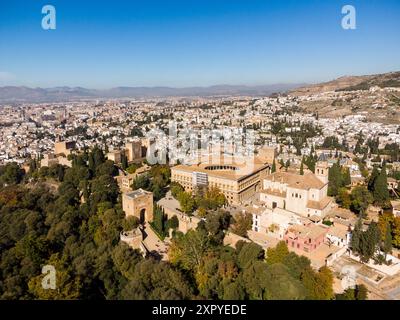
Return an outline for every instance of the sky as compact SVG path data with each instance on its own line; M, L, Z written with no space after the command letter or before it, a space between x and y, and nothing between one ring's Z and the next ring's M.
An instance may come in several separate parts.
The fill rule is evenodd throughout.
M101 89L119 86L170 86L175 87L206 86L219 84L262 85L281 83L312 83L329 80L346 75L358 75L400 71L400 0L241 0L183 0L100 1L50 0L0 0L0 86L21 85L32 87L78 86ZM46 30L42 29L42 6L52 4L56 10L56 30ZM349 4L356 8L356 30L346 30L342 28L342 7Z

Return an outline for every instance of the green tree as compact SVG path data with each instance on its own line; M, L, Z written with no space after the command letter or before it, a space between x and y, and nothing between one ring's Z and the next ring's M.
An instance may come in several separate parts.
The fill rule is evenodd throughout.
M189 214L193 213L196 204L194 199L191 195L190 193L185 192L181 192L178 197L178 200L180 204L181 209L184 213Z
M128 160L126 155L124 154L122 154L121 157L121 166L123 170L126 170L128 167Z
M251 230L252 224L252 216L250 213L246 212L244 213L239 213L235 215L233 224L231 227L231 231L236 234L243 237L247 237L247 230Z
M267 264L271 265L275 263L283 263L284 260L289 253L289 251L287 245L285 241L281 241L273 248L268 248L267 251L267 255L266 260Z
M300 175L304 175L304 157L303 157L301 162L300 169Z
M366 217L366 211L368 207L372 202L373 198L370 192L363 186L356 186L351 192L350 199L351 197L351 202L350 209L361 217Z
M385 254L385 259L388 253L389 255L392 251L392 243L393 239L392 238L392 234L391 227L389 223L387 223L386 230L385 229L384 239L382 245L382 249Z
M343 181L342 177L341 170L339 163L334 163L330 169L329 167L328 175L328 179L329 183L328 188L328 195L331 196L337 196L339 189L339 188L343 186Z
M362 219L360 218L358 219L353 231L352 230L351 245L352 251L356 253L360 253L361 249L361 244L362 226Z
M21 169L20 168L17 163L13 162L11 162L2 167L0 167L0 185L4 185L5 184L9 185L13 184L17 184L21 182L25 172Z
M136 264L134 273L131 280L126 284L121 293L121 298L127 300L180 300L192 298L192 292L189 284L178 270L174 269L168 264L164 262L160 262L150 259L145 259Z
M238 263L241 268L245 268L250 264L255 261L259 261L263 259L265 254L264 250L260 246L255 243L250 242L248 243L242 242L244 241L239 241L236 245L237 257Z
M350 172L349 168L345 168L343 174L343 184L344 186L348 186L351 185L351 179Z
M387 181L386 166L384 165L380 172L378 176L375 180L373 186L373 192L374 202L379 205L384 206L388 206L388 202L390 197L389 192L387 186Z
M42 283L45 274L41 274L37 276L32 278L29 282L29 290L33 295L36 299L55 300L66 299L70 300L73 299L77 299L80 297L82 289L82 282L80 278L73 275L72 268L68 264L66 257L62 257L58 254L53 254L50 258L47 264L55 267L56 273L55 272L56 280L56 289L47 289L43 288Z
M349 193L346 188L342 188L339 188L338 193L335 199L336 199L336 201L340 206L344 208L349 209L351 205L351 198Z
M273 163L271 168L271 172L273 173L276 172L276 161L274 157Z
M199 230L189 230L186 234L178 233L176 235L172 240L169 251L169 258L172 264L177 265L184 269L192 272L196 272L200 266L202 258L211 247L210 241L205 231Z
M175 182L171 182L170 188L172 196L177 199L180 193L184 191L184 189L179 183Z
M176 215L175 215L169 219L167 223L168 229L171 229L176 230L179 226L179 221Z

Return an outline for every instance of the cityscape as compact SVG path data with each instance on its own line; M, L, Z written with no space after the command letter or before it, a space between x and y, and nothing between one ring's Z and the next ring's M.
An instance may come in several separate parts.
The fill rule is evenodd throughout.
M269 81L247 81L247 73L243 74L244 82L233 81L226 72L227 81L208 81L198 69L186 84L178 83L179 73L171 73L171 82L164 83L167 73L157 83L149 78L132 75L133 82L121 83L125 77L98 85L97 75L76 74L76 83L61 79L62 75L32 78L17 77L24 54L17 53L15 59L6 51L0 54L0 74L0 300L400 300L400 66L397 60L383 59L388 65L360 62L356 69L322 69L323 77L308 74ZM62 9L67 11L65 3L56 3L38 14L39 33L63 31ZM339 4L337 34L360 31L341 29L340 20L344 15ZM386 6L400 13L398 3L387 1ZM8 4L4 9L15 13L19 4ZM4 25L0 25L0 36L11 37ZM358 13L369 6L354 1ZM44 30L42 18L46 20L51 30ZM101 55L95 66L107 63ZM254 4L260 11L263 3Z

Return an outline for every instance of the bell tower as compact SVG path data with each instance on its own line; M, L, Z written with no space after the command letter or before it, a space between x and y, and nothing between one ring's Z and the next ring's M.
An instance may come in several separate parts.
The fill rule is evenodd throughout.
M328 183L328 179L329 167L327 162L325 161L318 161L316 164L315 171L315 175L324 183Z

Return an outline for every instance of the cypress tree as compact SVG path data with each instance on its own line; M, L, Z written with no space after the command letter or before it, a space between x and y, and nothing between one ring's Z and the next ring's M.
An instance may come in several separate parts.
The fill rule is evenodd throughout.
M344 171L343 176L343 186L349 186L351 184L351 180L350 171L347 167Z
M123 170L126 170L128 166L127 156L124 153L121 157L122 167Z
M276 172L276 162L274 158L271 170L272 173Z
M380 234L379 229L376 223L372 221L366 232L363 232L361 236L361 255L362 261L367 262L373 257L376 251L378 245L380 241Z
M286 162L285 166L286 170L287 171L290 166L290 161L289 158Z
M300 171L300 175L304 175L304 162L303 164L304 160L304 157L301 162Z
M280 163L280 168L281 168L285 167L285 163L284 163L283 159L280 159L279 165Z
M391 227L389 223L387 223L386 228L386 230L383 243L382 245L382 249L385 254L385 259L387 255L387 254L392 252L392 242Z
M362 231L362 222L360 217L357 222L352 233L351 242L350 246L351 244L352 251L356 253L360 253L360 239Z
M384 206L386 205L390 197L389 192L387 186L387 181L386 166L383 166L383 167L378 176L375 180L373 186L373 192L374 202L379 205Z
M372 192L374 187L375 180L376 180L379 174L379 172L376 166L375 165L372 171L371 175L368 180L368 190Z
M339 188L342 186L342 179L341 172L339 164L335 163L329 170L328 175L328 179L329 183L328 188L328 195L331 196L336 196L338 193Z

